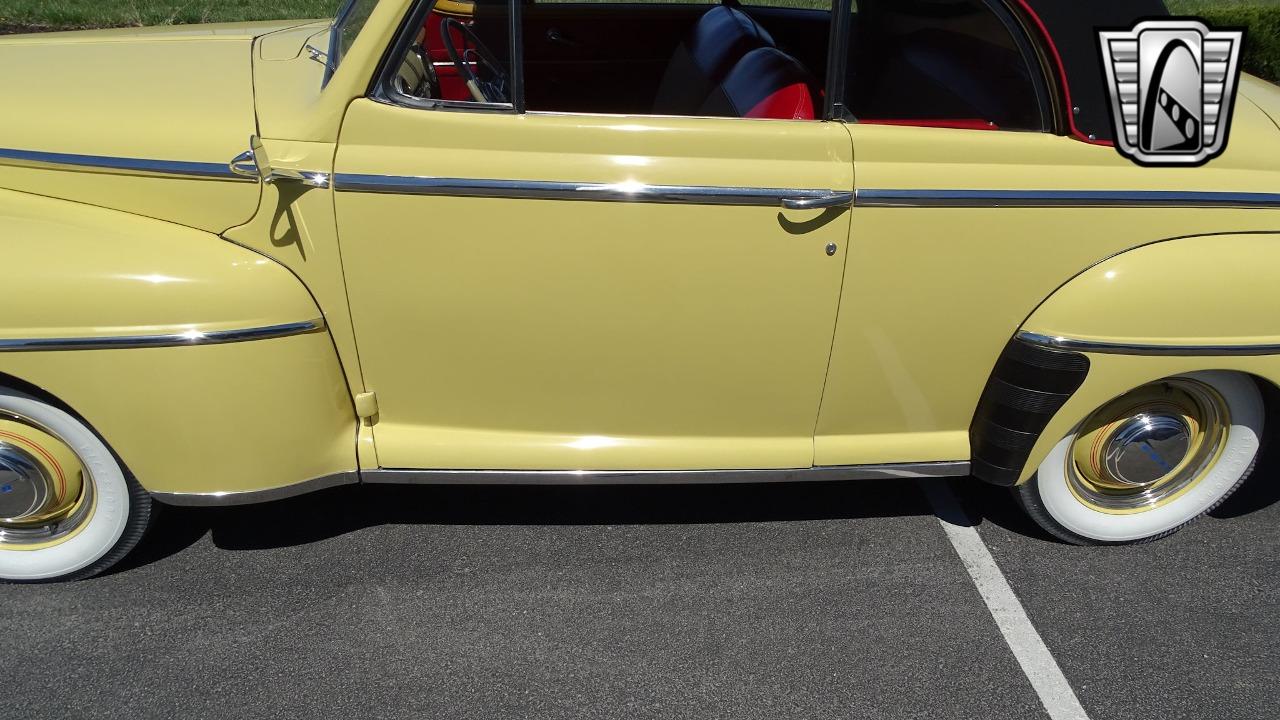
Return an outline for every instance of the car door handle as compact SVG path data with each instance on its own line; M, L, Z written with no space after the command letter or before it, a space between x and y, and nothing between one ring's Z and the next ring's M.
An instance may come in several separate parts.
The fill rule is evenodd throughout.
M546 35L547 39L553 43L557 43L571 47L577 47L580 43L563 33L558 29L553 27L547 30Z
M803 210L835 208L852 206L855 196L853 192L835 192L826 195L800 198L783 198L780 203L784 209L793 210Z

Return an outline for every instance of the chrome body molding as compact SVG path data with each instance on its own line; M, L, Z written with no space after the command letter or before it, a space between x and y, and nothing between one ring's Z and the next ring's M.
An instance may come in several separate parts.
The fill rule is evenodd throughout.
M1017 334L1018 340L1043 348L1088 353L1157 356L1249 356L1280 355L1280 344L1238 345L1163 345L1140 343L1120 343L1086 340L1057 336L1052 336L1023 331Z
M786 469L615 471L524 471L502 470L416 470L384 469L361 472L362 482L374 484L488 484L496 485L685 484L714 484L897 479L964 476L969 474L969 461L838 466Z
M341 472L286 486L257 491L206 493L150 493L155 499L170 505L197 507L244 505L285 499L338 486L360 483L392 485L447 485L460 484L483 485L705 484L937 478L968 475L969 461L881 465L843 466L772 470L652 471L517 471L459 470L401 470L385 469Z
M325 476L286 486L262 490L238 492L198 493L151 493L152 497L161 502L170 505L190 507L217 507L262 503L290 498L334 487L359 483L359 474L355 471L348 471Z
M1144 191L1042 190L963 190L861 189L856 192L855 206L864 207L927 207L950 208L981 207L1032 207L1036 208L1081 207L1149 207L1224 208L1280 208L1280 193L1261 193L1190 191Z
M308 321L260 327L202 332L198 330L191 330L180 333L149 335L64 338L0 339L0 352L87 350L190 346L232 343L270 339L321 331L327 326L322 318Z
M257 181L257 177L249 178L232 171L227 164L163 160L136 158L59 153L0 148L0 162L7 164L25 164L60 167L70 169L81 168L173 177L196 178L233 181Z
M800 209L848 206L853 203L853 194L826 189L803 189L703 186L653 185L635 182L595 183L375 175L340 173L333 176L333 187L340 192L520 199L673 204L759 206Z

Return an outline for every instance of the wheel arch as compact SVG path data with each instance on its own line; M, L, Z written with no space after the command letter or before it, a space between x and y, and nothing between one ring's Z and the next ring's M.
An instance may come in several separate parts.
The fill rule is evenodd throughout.
M1176 238L1140 246L1107 258L1081 271L1048 296L1028 317L1001 356L985 388L970 430L975 475L993 484L1018 485L1028 480L1056 442L1099 406L1144 383L1195 371L1224 370L1248 374L1262 385L1269 415L1275 411L1280 391L1280 234L1273 233L1233 233ZM1036 422L1010 429L1008 406L1028 405L1039 411ZM1080 367L1077 386L1067 387L1053 377L1053 368L1065 364ZM1041 357L1027 368L1028 358Z

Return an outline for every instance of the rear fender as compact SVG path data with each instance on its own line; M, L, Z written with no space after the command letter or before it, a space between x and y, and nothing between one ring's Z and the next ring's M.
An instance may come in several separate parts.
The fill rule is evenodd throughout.
M1258 233L1190 237L1151 244L1115 256L1093 266L1063 285L1031 314L1001 362L1012 367L1006 374L1028 379L1012 392L992 376L971 430L977 475L1001 485L1028 481L1053 446L1103 404L1140 385L1175 375L1204 370L1235 370L1280 384L1280 234ZM1019 427L1014 434L991 418L1012 404L1050 407L1037 427ZM1048 371L1011 365L1008 356L1029 347L1041 354L1040 365L1081 367L1079 380L1065 386ZM1003 457L1003 472L982 472L982 457Z

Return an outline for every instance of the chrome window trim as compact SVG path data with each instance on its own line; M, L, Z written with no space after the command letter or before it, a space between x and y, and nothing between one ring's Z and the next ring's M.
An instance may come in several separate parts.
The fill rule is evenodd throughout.
M1280 344L1232 345L1164 345L1145 343L1122 343L1086 340L1059 336L1052 336L1026 331L1018 332L1017 339L1032 345L1050 349L1103 354L1122 354L1146 356L1249 356L1280 355Z
M447 470L380 469L361 472L362 483L377 484L561 485L600 484L720 484L933 478L964 476L969 475L969 463L962 461L818 467L787 469L606 471L583 471Z
M1035 190L901 189L858 189L854 205L864 207L915 207L926 208L1009 207L1054 208L1061 207L1175 207L1198 208L1280 208L1280 193L1263 193L1192 191Z
M597 183L371 175L340 173L334 176L334 187L339 192L546 200L561 200L674 204L724 205L781 207L784 201L800 201L823 202L842 195L846 207L852 200L852 194L826 189L756 188L751 187L652 185L640 183Z
M247 178L232 172L226 163L211 163L77 154L34 151L0 147L0 161L14 161L13 163L28 163L57 166L67 168L89 168L176 177L200 178L246 182L257 182L256 178Z
M232 343L279 338L325 330L326 324L322 318L308 321L250 328L210 331L189 330L184 332L149 335L87 337L69 338L0 339L0 352L62 351L71 350L127 349L140 348L194 346Z

